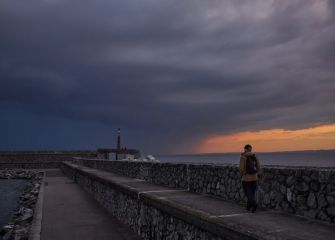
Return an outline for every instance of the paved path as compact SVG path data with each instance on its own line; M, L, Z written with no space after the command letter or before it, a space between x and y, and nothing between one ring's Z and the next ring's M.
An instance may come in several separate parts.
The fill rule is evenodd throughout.
M59 170L47 170L45 179L43 208L42 228L41 239L44 240L84 240L88 239L111 240L136 240L141 239L135 235L130 229L107 214L105 210L102 208L87 194L76 184L71 180L63 175Z
M110 181L124 188L130 189L138 194L138 197L143 196L160 203L159 205L167 209L178 209L186 215L204 217L214 223L224 228L228 228L251 237L252 239L283 240L303 240L307 239L320 240L335 240L335 224L327 223L315 220L310 220L305 218L276 211L267 210L259 211L254 214L246 211L243 206L206 195L202 195L190 192L186 190L178 190L152 184L142 180L123 177L112 173L75 165L76 164L67 164L82 171Z

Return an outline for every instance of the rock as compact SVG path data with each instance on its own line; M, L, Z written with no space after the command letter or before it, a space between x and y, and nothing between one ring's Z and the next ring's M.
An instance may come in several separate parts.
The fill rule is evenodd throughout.
M29 229L28 231L28 227L20 227L22 228L15 229L14 234L14 240L19 240L28 239L27 237Z
M13 229L9 230L4 236L3 235L1 239L4 240L10 240L12 236L13 232Z
M277 196L278 193L275 191L271 191L270 194L270 199L274 200Z
M316 206L316 199L314 194L312 193L311 192L308 196L307 201L307 206L309 206L311 208L316 208L317 204Z
M300 178L303 174L303 170L299 170L299 169L295 171L295 177L296 177Z
M271 173L265 173L263 174L263 178L266 182L266 180L272 180L274 177L275 176Z
M284 183L286 179L286 177L282 175L279 175L278 180L279 183Z
M29 208L30 211L24 213L24 215L19 218L18 221L26 221L32 219L33 215L33 211L30 209Z
M303 204L307 203L306 202L306 199L304 195L297 195L297 202L302 205Z
M304 182L300 182L302 183L297 184L296 188L298 191L305 192L309 191L309 185L308 185Z
M329 185L328 183L326 187L327 191L327 192L331 192L335 190L335 183L333 184L334 183L329 183Z
M329 205L331 205L335 204L335 197L333 196L327 195L326 198Z
M225 186L224 185L220 185L220 190L221 192L225 192L226 190Z
M264 196L264 200L263 201L265 205L271 204L270 203L270 195L269 194L265 194Z
M323 195L319 195L317 198L318 205L320 208L324 207L328 205L328 203L325 196Z
M270 191L271 187L269 183L263 183L261 186L264 190L265 191L267 192Z
M320 183L317 181L312 181L310 185L312 190L315 192L318 192L320 189Z
M329 178L330 178L331 174L332 173L328 170L320 170L319 173L319 182L323 183L327 183Z
M317 216L318 219L326 221L329 221L330 219L325 211L322 210L322 212L321 210Z
M280 192L284 195L286 195L287 190L285 186L283 185L281 185L280 188Z
M316 210L312 209L308 211L305 211L303 215L309 218L316 218L317 212Z
M334 217L335 215L335 205L328 207L327 210L328 215L331 215L329 216Z
M314 180L318 181L319 179L319 172L314 170L313 171L311 175L311 179Z
M7 232L12 229L13 229L14 226L12 225L6 225L1 228L6 232Z
M290 207L288 203L285 201L283 201L280 205L282 209L282 210L287 211L288 211L289 207Z
M276 203L281 203L284 199L284 195L280 194L277 194L276 198L275 199Z
M287 190L286 197L289 203L290 202L292 201L292 193L290 189L288 188Z
M334 174L330 176L329 181L331 183L335 184L335 174Z
M302 176L303 181L307 183L310 183L311 182L311 178L307 176Z

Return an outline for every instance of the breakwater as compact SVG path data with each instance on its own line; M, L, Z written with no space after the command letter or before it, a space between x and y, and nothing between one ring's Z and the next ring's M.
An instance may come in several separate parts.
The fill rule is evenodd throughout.
M262 178L259 182L259 190L257 196L259 204L263 208L280 210L288 213L329 222L335 222L335 168L271 167L263 167L262 172ZM241 184L238 167L234 165L210 165L188 164L158 163L153 163L122 161L92 160L86 160L82 159L76 161L83 166L112 172L120 175L144 180L155 184L177 188L187 189L192 192L206 194L241 203L245 202L245 198Z
M144 239L164 239L168 240L183 239L189 240L194 239L209 240L244 239L255 240L258 238L252 236L244 231L236 230L220 225L216 220L209 215L200 211L195 211L177 203L169 201L164 197L156 196L155 193L164 193L173 194L170 188L159 187L156 185L149 185L145 182L137 179L126 179L119 176L107 176L101 172L96 172L89 169L91 168L82 169L80 166L65 162L62 166L62 170L67 176L71 178L105 208L110 214L129 227ZM177 189L175 193L179 193ZM200 197L196 196L197 200Z
M180 189L157 185L137 178L131 178L81 165L69 162L62 165L62 171L101 204L106 211L131 228L144 239L167 239L171 240L178 239L188 240L195 239L207 240L246 239L250 240L255 239L269 240L274 239L316 239L331 240L335 238L334 225L286 214L279 211L261 211L255 214L246 212L242 206L231 201L227 201L204 194L193 193L186 189Z
M6 169L4 168L13 169L40 169L55 168L59 168L63 161L71 161L73 157L92 158L98 158L98 151L0 151L0 169Z

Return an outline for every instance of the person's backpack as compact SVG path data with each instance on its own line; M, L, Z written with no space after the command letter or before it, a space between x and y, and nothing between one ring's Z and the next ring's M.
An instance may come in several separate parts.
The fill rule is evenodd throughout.
M256 164L257 160L256 161L256 157L253 153L253 155L247 157L246 160L246 173L249 174L255 174L257 172L257 168Z

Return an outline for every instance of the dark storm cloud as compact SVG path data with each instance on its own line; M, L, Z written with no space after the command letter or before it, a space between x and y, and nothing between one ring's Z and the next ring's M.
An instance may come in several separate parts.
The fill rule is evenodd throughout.
M320 0L250 1L235 0L225 1L170 1L166 0L116 1L99 1L34 0L29 2L17 0L5 0L0 2L0 53L1 101L3 105L16 107L29 113L58 118L69 119L58 124L73 124L77 121L89 121L91 128L110 130L120 126L125 129L130 143L152 152L190 151L202 139L213 134L224 134L238 131L274 128L285 128L290 129L310 126L316 123L334 122L335 116L335 73L335 14L333 1ZM97 146L92 142L107 143L101 140L83 139L83 146ZM71 145L71 139L63 144ZM54 146L61 146L58 141Z

